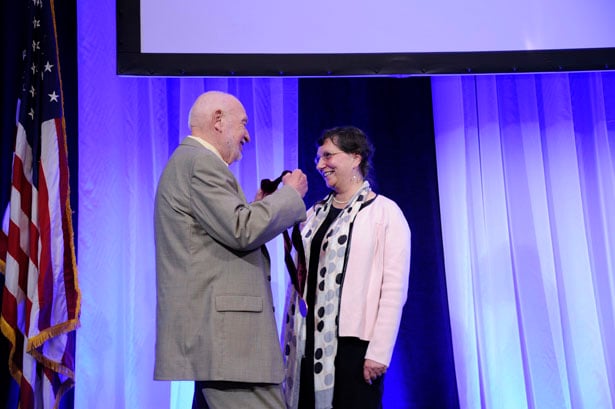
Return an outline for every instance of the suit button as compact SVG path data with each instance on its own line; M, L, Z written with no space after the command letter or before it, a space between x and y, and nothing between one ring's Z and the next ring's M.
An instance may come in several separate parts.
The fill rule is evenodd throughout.
M267 279L270 283L271 281L271 276L269 275L268 274Z

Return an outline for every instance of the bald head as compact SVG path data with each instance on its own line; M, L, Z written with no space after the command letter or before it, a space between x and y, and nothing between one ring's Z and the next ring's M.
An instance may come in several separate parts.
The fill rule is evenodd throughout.
M200 95L196 100L191 108L189 115L189 126L191 131L194 136L200 136L199 134L206 130L211 125L217 110L222 113L230 111L234 106L241 105L240 101L233 95L218 91L209 91Z
M209 91L200 95L194 103L189 114L189 125L192 136L201 138L214 146L228 164L240 159L243 144L248 142L250 138L246 129L247 117L244 107L236 97L230 94L218 91Z

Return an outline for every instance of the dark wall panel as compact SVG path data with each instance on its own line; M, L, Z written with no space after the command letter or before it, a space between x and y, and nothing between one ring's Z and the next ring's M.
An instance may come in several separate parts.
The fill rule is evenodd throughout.
M324 129L341 125L354 125L364 130L370 137L375 148L372 176L375 191L395 200L404 212L412 232L410 288L392 363L385 379L385 408L455 409L459 407L454 366L445 279L438 196L430 80L427 76L406 78L344 78L300 79L299 86L299 165L308 174L309 190L305 200L309 206L328 192L320 175L316 172L313 160L316 150L315 141Z

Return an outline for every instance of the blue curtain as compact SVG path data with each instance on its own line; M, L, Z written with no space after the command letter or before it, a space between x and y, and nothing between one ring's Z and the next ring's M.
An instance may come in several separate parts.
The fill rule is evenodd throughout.
M211 79L194 78L176 79L119 77L115 74L114 1L78 2L79 130L79 151L78 262L82 295L82 326L77 332L77 385L75 389L75 407L92 409L129 408L190 408L193 389L192 383L153 382L155 314L155 271L153 225L153 200L158 178L171 152L188 132L188 109L199 94L210 89L225 90L238 96L243 102L249 116L249 130L253 141L244 148L244 159L232 167L248 198L254 197L261 178L277 177L284 169L297 167L297 79ZM278 240L269 244L272 259L280 262L273 265L272 280L279 318L282 313L287 282L282 262L282 243Z
M588 73L433 77L432 82L439 186L446 274L460 408L613 408L615 403L615 182L615 73Z

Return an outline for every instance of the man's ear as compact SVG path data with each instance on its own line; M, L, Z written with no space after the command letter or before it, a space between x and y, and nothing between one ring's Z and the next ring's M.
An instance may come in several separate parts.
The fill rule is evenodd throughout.
M223 115L221 110L219 109L215 111L214 112L212 116L214 129L217 131L221 131L221 129L222 123L221 125Z

